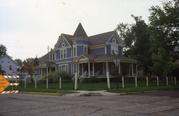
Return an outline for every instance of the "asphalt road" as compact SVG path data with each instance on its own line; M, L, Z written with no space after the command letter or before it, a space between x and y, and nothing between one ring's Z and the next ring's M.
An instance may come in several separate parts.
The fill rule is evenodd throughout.
M38 95L22 94L18 94L0 95L0 116L125 116L146 116L150 115L155 116L179 116L179 91L162 91L160 92L148 93L144 94L130 95L126 95L104 96L87 96L89 97L81 96L56 96Z

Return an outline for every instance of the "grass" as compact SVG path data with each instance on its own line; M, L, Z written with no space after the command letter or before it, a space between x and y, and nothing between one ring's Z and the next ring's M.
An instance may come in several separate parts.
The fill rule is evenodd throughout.
M144 81L138 81L138 87L135 87L134 81L133 83L129 83L125 84L125 88L122 88L121 83L119 84L112 82L111 83L111 88L109 91L107 88L106 82L100 82L96 83L98 82L90 83L79 83L78 86L78 90L86 90L91 91L102 90L106 90L110 92L120 92L125 93L138 92L150 91L157 90L172 90L176 89L179 90L179 83L177 83L177 86L174 86L174 84L170 82L168 86L164 85L167 84L163 81L161 81L159 86L158 87L155 81L149 83L149 85L147 88ZM59 89L58 84L59 83L49 83L49 87L50 88L46 89L46 85L45 83L41 84L39 83L37 84L37 88L35 88L34 84L27 84L26 88L24 88L24 84L23 83L18 86L13 88L14 90L18 90L22 92L27 92L33 94L39 94L58 95L62 95L68 93L74 93L74 84L71 82L64 82L66 83L62 83L62 89ZM7 90L12 90L12 87L8 87Z

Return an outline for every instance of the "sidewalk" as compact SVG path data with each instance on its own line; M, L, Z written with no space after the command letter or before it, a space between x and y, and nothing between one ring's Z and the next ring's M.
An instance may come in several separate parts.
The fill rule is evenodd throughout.
M96 91L84 91L78 90L80 91L75 91L76 93L65 94L64 96L116 96L121 94L119 93L115 93L107 92L106 90Z

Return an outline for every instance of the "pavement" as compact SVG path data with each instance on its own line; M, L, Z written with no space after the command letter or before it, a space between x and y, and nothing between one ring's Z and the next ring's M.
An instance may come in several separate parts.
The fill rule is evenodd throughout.
M64 96L108 96L121 95L121 93L117 93L107 92L106 90L94 91L85 91L80 90L76 91L74 93L68 94L64 94Z
M157 92L153 92L140 94L124 95L117 95L83 96L54 96L42 95L20 94L14 94L0 95L0 116L179 116L179 91L159 91Z

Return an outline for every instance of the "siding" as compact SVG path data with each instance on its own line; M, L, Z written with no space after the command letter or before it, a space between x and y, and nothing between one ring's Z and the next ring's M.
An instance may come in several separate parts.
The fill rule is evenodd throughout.
M90 54L99 55L104 55L105 53L105 48L96 48L94 49L90 49Z

